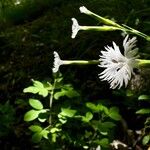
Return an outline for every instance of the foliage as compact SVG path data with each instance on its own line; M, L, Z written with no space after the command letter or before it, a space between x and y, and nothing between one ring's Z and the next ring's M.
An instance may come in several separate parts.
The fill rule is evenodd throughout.
M58 148L65 147L62 149L67 149L72 147L81 148L85 149L95 147L95 148L99 145L104 148L108 148L110 142L113 136L113 131L111 134L111 130L115 128L116 124L115 121L119 121L121 118L119 111L117 107L111 107L109 108L99 103L97 105L91 102L87 102L83 104L82 109L75 106L73 101L82 101L81 96L70 84L63 84L61 76L54 78L54 84L48 82L45 86L42 82L33 80L33 86L30 86L24 89L25 94L27 92L38 95L43 97L45 99L37 99L29 98L29 105L33 108L27 112L24 117L25 121L29 122L33 121L29 128L33 133L32 140L35 142L39 142L43 139L49 140L49 141L53 146L57 141L57 146L54 148ZM46 100L47 102L48 100L47 96L51 96L49 102L50 106L44 105ZM59 109L57 111L55 110L56 104ZM82 127L82 132L78 130ZM58 103L61 103L61 106L58 106ZM48 92L42 92L46 90ZM64 143L68 143L68 146ZM68 101L70 101L68 105ZM58 143L62 143L59 145ZM52 105L53 102L53 107Z
M142 140L142 144L145 145L147 145L150 141L150 132L149 134L150 126L150 118L149 117L150 113L150 109L148 108L140 108L140 110L136 111L136 114L143 115L148 115L144 124L144 126L142 130L141 136ZM149 95L140 95L138 98L138 100L143 101L148 101L148 103L150 98Z

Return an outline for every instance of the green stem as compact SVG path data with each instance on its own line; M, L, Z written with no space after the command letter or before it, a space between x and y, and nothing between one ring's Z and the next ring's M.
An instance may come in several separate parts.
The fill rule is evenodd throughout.
M93 29L96 31L108 31L118 30L122 30L122 31L130 33L135 34L144 38L148 41L150 41L150 36L147 35L139 31L128 26L124 24L120 25L115 22L111 20L98 15L94 13L87 9L85 12L82 13L84 13L95 18L100 21L101 21L105 24L107 25L112 25L110 26L111 28L109 30L107 29L108 30L101 28L104 26L100 26L102 27L98 29L98 27L94 27ZM86 27L85 25L85 29L86 31ZM108 26L107 26L107 28L110 27ZM92 28L90 29L92 30Z
M144 38L148 41L150 41L150 36L147 35L139 31L128 26L124 24L122 24L123 26L123 28L121 28L128 32L132 32L130 33L138 35Z
M98 31L109 31L122 30L120 28L112 26L102 25L104 26L80 26L80 30L85 30Z
M86 65L95 64L99 64L99 60L86 60L88 61L84 60L63 60L63 65Z
M150 67L150 60L141 59L137 59L138 62L138 66L141 67Z
M100 60L61 60L63 61L63 65L93 65L94 64L95 65L100 64ZM138 63L138 67L150 67L150 60L140 59L136 59Z
M49 123L51 126L52 122L52 117L51 112L52 108L53 98L55 87L56 83L56 79L54 79L54 82L52 90L50 94L51 94L50 97L49 105L50 109Z
M89 15L90 15L90 16L95 18L99 21L101 21L106 24L109 25L115 26L120 28L121 26L113 21L109 19L107 19L98 15L94 13L89 10L88 9L88 13L85 14Z

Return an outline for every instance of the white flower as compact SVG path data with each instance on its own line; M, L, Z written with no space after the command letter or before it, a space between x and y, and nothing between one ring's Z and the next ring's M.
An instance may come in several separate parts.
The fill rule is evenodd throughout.
M59 68L63 63L63 62L60 58L58 53L55 51L54 51L53 55L54 53L54 65L52 69L53 73L54 73L58 72Z
M101 73L99 74L99 78L103 80L108 81L110 84L110 88L114 89L118 87L119 90L125 83L125 87L127 86L132 74L134 74L133 69L137 65L137 61L136 61L138 49L133 47L137 46L136 45L136 37L134 37L131 39L128 38L128 36L126 36L123 42L124 51L124 55L122 55L118 46L113 41L113 47L108 46L104 48L107 50L105 51L101 51L102 55L100 55L100 65L98 66L105 68L105 70Z
M81 13L90 14L91 14L89 10L84 6L81 6L79 9Z
M80 27L77 20L74 18L72 18L73 23L72 26L72 34L71 38L75 38L77 34L80 29Z
M110 144L113 148L118 149L119 147L119 145L125 148L127 148L127 145L117 140L115 140Z

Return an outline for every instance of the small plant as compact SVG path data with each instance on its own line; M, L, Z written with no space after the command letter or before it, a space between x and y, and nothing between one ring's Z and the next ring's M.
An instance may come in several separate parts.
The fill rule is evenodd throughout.
M63 84L62 82L63 78L60 76L55 78L53 84L48 82L45 84L39 81L32 80L34 86L30 86L24 89L24 93L32 93L34 98L29 98L29 104L32 108L25 113L24 120L28 122L32 122L29 128L33 133L32 138L34 142L39 142L43 139L47 140L53 145L57 142L63 143L61 145L57 144L55 148L59 147L64 146L64 149L67 148L65 143L69 143L69 147L81 147L85 149L101 146L101 147L108 148L109 144L112 139L113 135L112 129L114 129L116 125L116 121L118 121L122 118L120 117L118 108L114 107L109 108L101 104L95 104L90 102L86 102L82 105L83 109L76 107L77 103L82 102L80 94L69 84ZM37 99L36 95L39 95ZM82 128L82 131L79 130ZM60 101L61 105L59 103Z

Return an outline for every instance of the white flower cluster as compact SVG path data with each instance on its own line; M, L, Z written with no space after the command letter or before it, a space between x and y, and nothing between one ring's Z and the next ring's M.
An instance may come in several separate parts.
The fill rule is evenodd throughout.
M72 33L71 38L75 38L79 30L81 30L81 26L79 25L77 20L74 18L71 19L73 23L72 26ZM83 6L79 8L79 9L81 13L86 13L87 15L90 11L85 7Z
M124 51L124 55L122 55L119 48L116 44L117 43L113 42L113 47L108 46L106 47L105 48L106 51L101 51L102 55L100 55L100 63L99 67L105 68L105 70L101 73L99 74L99 78L103 80L108 81L110 84L110 88L114 89L118 87L119 90L125 83L125 87L127 86L132 74L134 74L133 70L134 66L135 68L137 63L136 61L138 49L136 47L135 49L136 43L136 37L134 37L131 39L127 38L129 37L127 35L123 42Z

